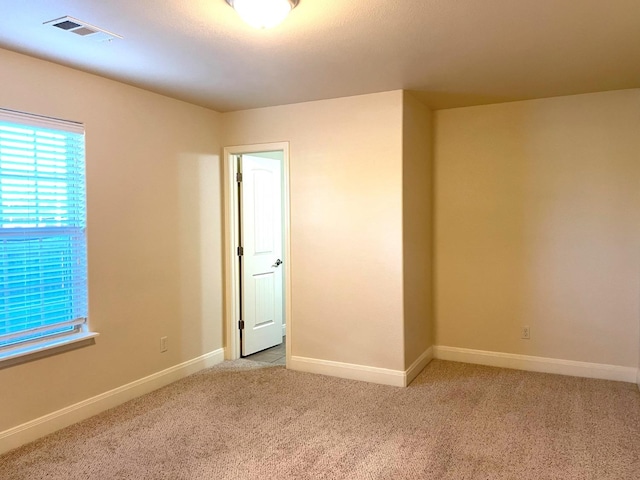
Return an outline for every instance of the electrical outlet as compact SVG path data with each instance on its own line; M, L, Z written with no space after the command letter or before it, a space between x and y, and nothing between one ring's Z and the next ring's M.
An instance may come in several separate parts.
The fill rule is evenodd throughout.
M163 353L167 351L168 349L168 337L165 336L160 338L160 352Z
M528 326L524 326L522 329L522 334L521 338L524 339L530 339L530 327Z

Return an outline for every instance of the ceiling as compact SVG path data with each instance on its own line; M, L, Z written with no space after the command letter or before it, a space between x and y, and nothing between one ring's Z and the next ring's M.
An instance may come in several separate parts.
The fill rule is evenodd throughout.
M640 87L640 0L302 0L282 25L270 30L255 30L244 24L224 0L0 0L0 47L56 62L221 111L228 111L401 89L414 90L432 107L441 108ZM68 15L124 36L123 40L96 42L42 23Z

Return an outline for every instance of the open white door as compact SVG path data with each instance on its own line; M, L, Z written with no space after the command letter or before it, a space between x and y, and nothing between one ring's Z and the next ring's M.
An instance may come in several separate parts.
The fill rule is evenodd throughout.
M282 261L283 257L282 224L282 165L280 160L245 154L239 157L240 171L240 234L242 250L241 260L241 319L243 324L242 335L242 355L246 356L282 343L283 303L283 274Z

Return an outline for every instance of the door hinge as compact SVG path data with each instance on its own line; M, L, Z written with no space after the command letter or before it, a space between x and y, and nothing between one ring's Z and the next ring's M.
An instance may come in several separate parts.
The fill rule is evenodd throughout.
M238 246L240 247L237 247L237 254L238 256L242 256L244 252L242 246Z
M240 330L243 330L245 328L245 324L244 320L239 320L238 325Z
M238 183L242 182L242 174L241 172L237 172L236 175L236 180Z

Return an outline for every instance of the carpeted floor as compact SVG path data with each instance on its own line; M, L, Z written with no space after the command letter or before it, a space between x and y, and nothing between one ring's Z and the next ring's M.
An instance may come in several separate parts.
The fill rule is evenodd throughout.
M549 479L640 480L640 394L634 384L565 377L434 360L407 389L402 389L289 371L280 366L241 360L222 364L130 402L0 457L1 480L169 479L173 480L210 479Z

